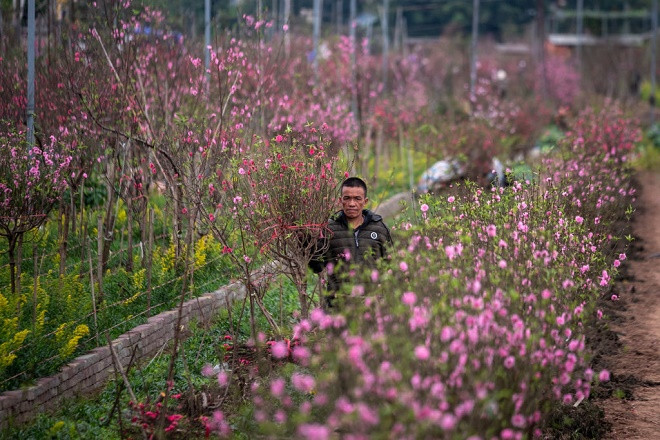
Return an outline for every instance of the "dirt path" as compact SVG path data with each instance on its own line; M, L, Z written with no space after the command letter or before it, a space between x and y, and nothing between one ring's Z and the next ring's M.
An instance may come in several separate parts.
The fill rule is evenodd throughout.
M606 420L611 424L611 430L605 439L642 439L646 440L660 439L660 173L645 172L639 175L641 191L636 220L633 225L634 234L637 239L633 245L636 249L629 260L627 275L616 288L622 298L616 304L618 319L613 320L610 329L618 335L619 349L604 359L612 372L613 396L602 402Z

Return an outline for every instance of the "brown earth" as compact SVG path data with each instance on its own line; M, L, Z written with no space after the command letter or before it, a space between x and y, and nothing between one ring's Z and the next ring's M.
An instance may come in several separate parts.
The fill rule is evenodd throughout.
M621 297L616 303L610 300L605 312L610 319L606 333L611 335L609 349L603 352L599 363L611 371L611 382L600 387L609 391L598 404L604 410L606 422L611 429L603 438L608 440L633 439L660 439L660 172L643 172L638 177L640 192L633 229L634 239L623 277L616 285L613 292Z

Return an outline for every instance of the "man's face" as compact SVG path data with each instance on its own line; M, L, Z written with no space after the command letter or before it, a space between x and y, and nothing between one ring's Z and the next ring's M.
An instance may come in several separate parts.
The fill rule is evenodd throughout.
M368 201L366 197L364 189L360 187L342 187L341 200L343 210L346 216L349 220L361 217L363 209Z

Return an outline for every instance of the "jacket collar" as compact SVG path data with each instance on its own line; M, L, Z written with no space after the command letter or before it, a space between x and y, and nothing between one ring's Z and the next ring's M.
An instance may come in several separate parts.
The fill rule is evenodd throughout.
M364 223L365 225L371 222L376 222L382 220L382 216L379 215L367 209L362 210L362 214L365 218ZM343 210L341 210L333 214L332 219L333 219L341 224L346 227L348 227L348 221Z

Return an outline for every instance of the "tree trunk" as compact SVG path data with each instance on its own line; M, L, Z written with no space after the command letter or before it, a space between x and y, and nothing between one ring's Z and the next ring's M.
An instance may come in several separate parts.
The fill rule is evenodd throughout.
M84 179L80 186L79 192L80 192L79 210L80 216L80 226L78 236L82 239L84 232L82 231L86 231L88 226L86 224L85 219L84 190ZM84 261L84 254L80 254L83 256L81 257Z
M309 299L307 293L307 288L306 273L304 274L296 274L295 276L296 280L295 281L296 287L298 291L300 304L301 308L301 315L302 319L306 319L309 315ZM305 265L305 271L307 268Z
M73 188L70 188L70 197L69 214L70 220L69 218L66 225L70 225L71 230L70 233L73 237L75 235L77 227L77 223L76 218L77 214L76 212L76 208L73 191Z
M364 131L364 142L362 146L357 147L361 149L359 158L360 172L362 176L369 176L369 161L372 150L374 148L373 131L373 123L369 121L369 124Z
M118 252L119 258L119 262L121 265L121 254L123 251L124 240L124 236L125 228L121 228L121 229L119 232L120 236L119 237L119 248Z
M382 145L382 149L381 151L383 158L382 170L390 170L390 165L391 157L393 154L392 147L392 143L387 141L384 134L384 127L380 132L382 139L381 141Z
M116 214L114 211L114 207L117 195L113 185L115 178L115 168L112 161L108 161L106 173L108 182L106 186L108 196L102 230L103 244L101 258L101 269L103 273L107 270L110 249L113 239Z
M380 162L383 155L384 128L382 125L379 125L376 139L375 148L374 166L373 177L373 184L375 188L378 184L380 169Z
M13 0L13 9L12 26L14 27L14 31L16 35L20 35L21 17L25 0Z
M21 278L22 270L21 265L23 254L23 233L18 238L17 243L16 258L17 262L16 271L16 291L19 296L21 293ZM20 315L20 306L21 302L19 300L17 303L17 315Z
M150 209L147 205L141 215L140 225L141 243L142 254L141 255L141 268L147 268L149 261L149 256L148 254L150 251L148 247L148 243L150 235L149 228L150 230L150 215L149 213Z
M194 239L196 232L196 221L199 212L199 208L195 208L187 214L188 225L185 242L185 252L184 277L183 282L184 290L188 288L188 286L193 284L192 278L194 274ZM190 291L190 299L192 299L192 288Z
M16 264L15 257L15 252L17 240L18 236L14 233L12 233L7 236L8 242L8 250L10 274L11 293L14 294L16 293L15 266Z
M279 15L278 0L272 0L271 3L271 17L273 24L274 29L272 30L273 34L279 30L280 29L279 20Z
M291 4L292 0L284 0L284 16L283 20L285 25L290 26ZM286 58L289 58L291 49L290 44L290 29L284 34L285 54Z
M127 199L127 205L126 209L127 213L127 258L125 267L127 272L132 273L133 271L133 202L130 196Z
M153 232L153 209L149 208L148 213L147 227L148 235L148 244L145 253L145 257L143 261L147 260L146 270L147 272L146 276L147 290L147 318L151 317L150 316L151 306L152 284L152 276L153 254L153 239L154 241Z
M62 217L58 221L60 232L59 255L60 258L59 263L59 275L62 276L65 274L66 268L66 263L68 246L69 228L69 220L70 216L69 211L64 203L62 203L61 206Z
M196 14L193 13L189 15L191 17L190 24L190 29L191 41L195 41L197 36Z
M98 326L97 305L97 301L95 293L95 287L93 271L93 264L91 256L91 249L87 247L87 253L87 257L89 264L89 273L91 296L92 307L94 322L94 327L97 345L99 344ZM84 242L86 243L87 240L85 235ZM84 262L84 257L80 259ZM82 249L86 248L84 244ZM81 274L80 278L82 279L83 275Z
M246 287L246 293L248 296L250 308L250 325L251 337L253 341L257 342L257 336L255 315L255 311L254 302L255 302L254 295L255 295L254 290L251 286L251 283L248 277L248 281Z
M33 243L33 306L33 332L36 328L37 317L38 295L39 276L38 253L38 248L36 240Z
M357 82L357 56L358 46L356 36L356 9L356 0L350 0L350 15L349 28L351 51L351 109L357 129L357 141L360 142L362 134L361 117L358 99Z
M99 216L97 220L97 277L99 290L99 294L97 300L100 304L103 299L103 272L102 256L104 249L103 219Z
M388 89L388 80L389 58L389 0L383 0L381 27L382 31L383 46L382 51L383 52L382 59L383 64L382 67L382 72L383 92L386 93Z
M547 93L547 86L548 82L546 65L545 60L545 9L543 0L536 0L537 12L537 26L538 56L542 71L542 79L541 84L542 96L545 100Z
M173 223L172 228L172 241L174 245L175 253L175 260L178 261L180 257L181 253L181 242L180 238L182 233L180 223L180 208L175 188L171 188L173 199L173 214L172 219Z
M50 69L51 63L51 18L52 16L51 11L52 9L51 0L47 0L47 37L47 64Z
M184 274L177 315L177 319L175 327L171 355L168 369L167 382L169 383L173 381L174 377L175 362L178 356L178 352L180 340L180 333L182 328L183 310L183 305L185 301L185 295L187 287L187 270ZM165 392L165 400L169 392L169 387ZM186 258L186 265L189 265L190 258ZM253 340L256 340L256 335L253 335ZM158 423L163 423L162 418ZM188 214L192 216L192 212Z

